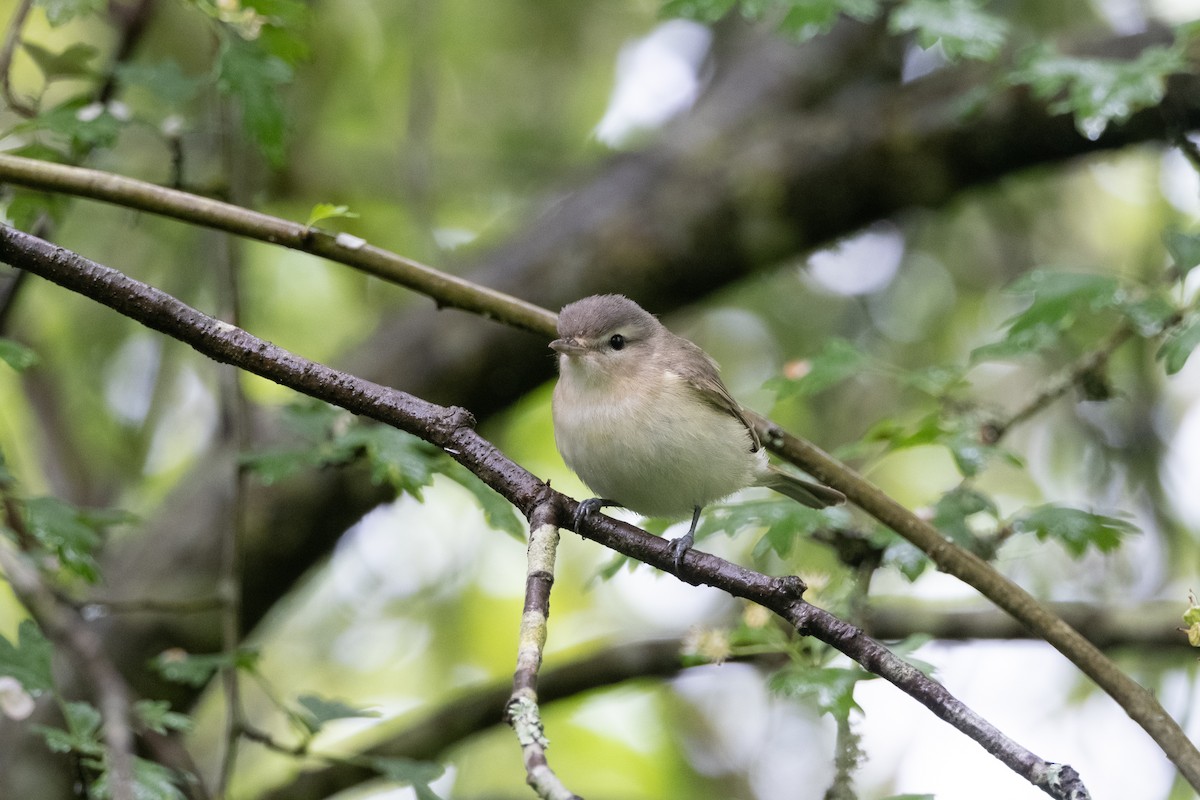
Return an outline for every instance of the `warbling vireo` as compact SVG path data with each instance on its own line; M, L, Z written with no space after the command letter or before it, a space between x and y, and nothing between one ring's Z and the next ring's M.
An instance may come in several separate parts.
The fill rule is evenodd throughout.
M558 338L549 344L558 354L560 375L552 398L556 444L567 465L598 495L580 504L576 521L604 506L621 506L646 516L681 517L692 514L689 532L671 543L677 569L692 545L701 508L748 486L766 486L814 509L845 502L842 492L792 476L769 465L758 435L720 379L716 362L695 344L670 332L652 315L622 295L597 295L566 305L558 315Z

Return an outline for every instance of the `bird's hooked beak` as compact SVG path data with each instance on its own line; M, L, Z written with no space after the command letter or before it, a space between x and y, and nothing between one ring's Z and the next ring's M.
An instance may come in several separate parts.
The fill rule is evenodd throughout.
M567 337L554 340L550 342L549 347L561 355L571 356L581 354L588 349L577 337Z

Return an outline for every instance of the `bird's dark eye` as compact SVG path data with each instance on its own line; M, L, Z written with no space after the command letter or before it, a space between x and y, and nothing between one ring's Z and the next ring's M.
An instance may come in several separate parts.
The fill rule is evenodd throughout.
M610 345L613 350L622 350L626 343L626 340L624 336L620 334L615 334L610 337L609 342Z

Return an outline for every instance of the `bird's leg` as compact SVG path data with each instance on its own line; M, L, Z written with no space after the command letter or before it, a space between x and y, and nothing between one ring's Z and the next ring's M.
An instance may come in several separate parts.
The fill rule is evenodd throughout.
M590 498L579 502L573 519L574 527L577 533L582 520L586 517L605 507L619 506L620 504L614 501L600 498Z
M671 551L673 555L673 560L676 571L680 570L682 563L683 556L693 545L696 531L701 510L701 506L695 506L692 518L688 532L684 535L671 541Z

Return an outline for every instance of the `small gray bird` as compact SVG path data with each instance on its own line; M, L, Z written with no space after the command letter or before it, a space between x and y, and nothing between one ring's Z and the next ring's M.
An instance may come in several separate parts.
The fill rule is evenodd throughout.
M565 462L598 495L580 504L576 521L604 506L621 506L645 516L692 517L689 532L671 543L677 570L692 545L701 508L748 486L766 486L810 507L820 508L845 502L845 495L833 489L797 478L770 465L756 431L720 379L716 362L695 344L670 332L652 315L622 295L596 295L566 305L558 315L558 336L549 346L558 353L560 375L552 398L556 444Z

